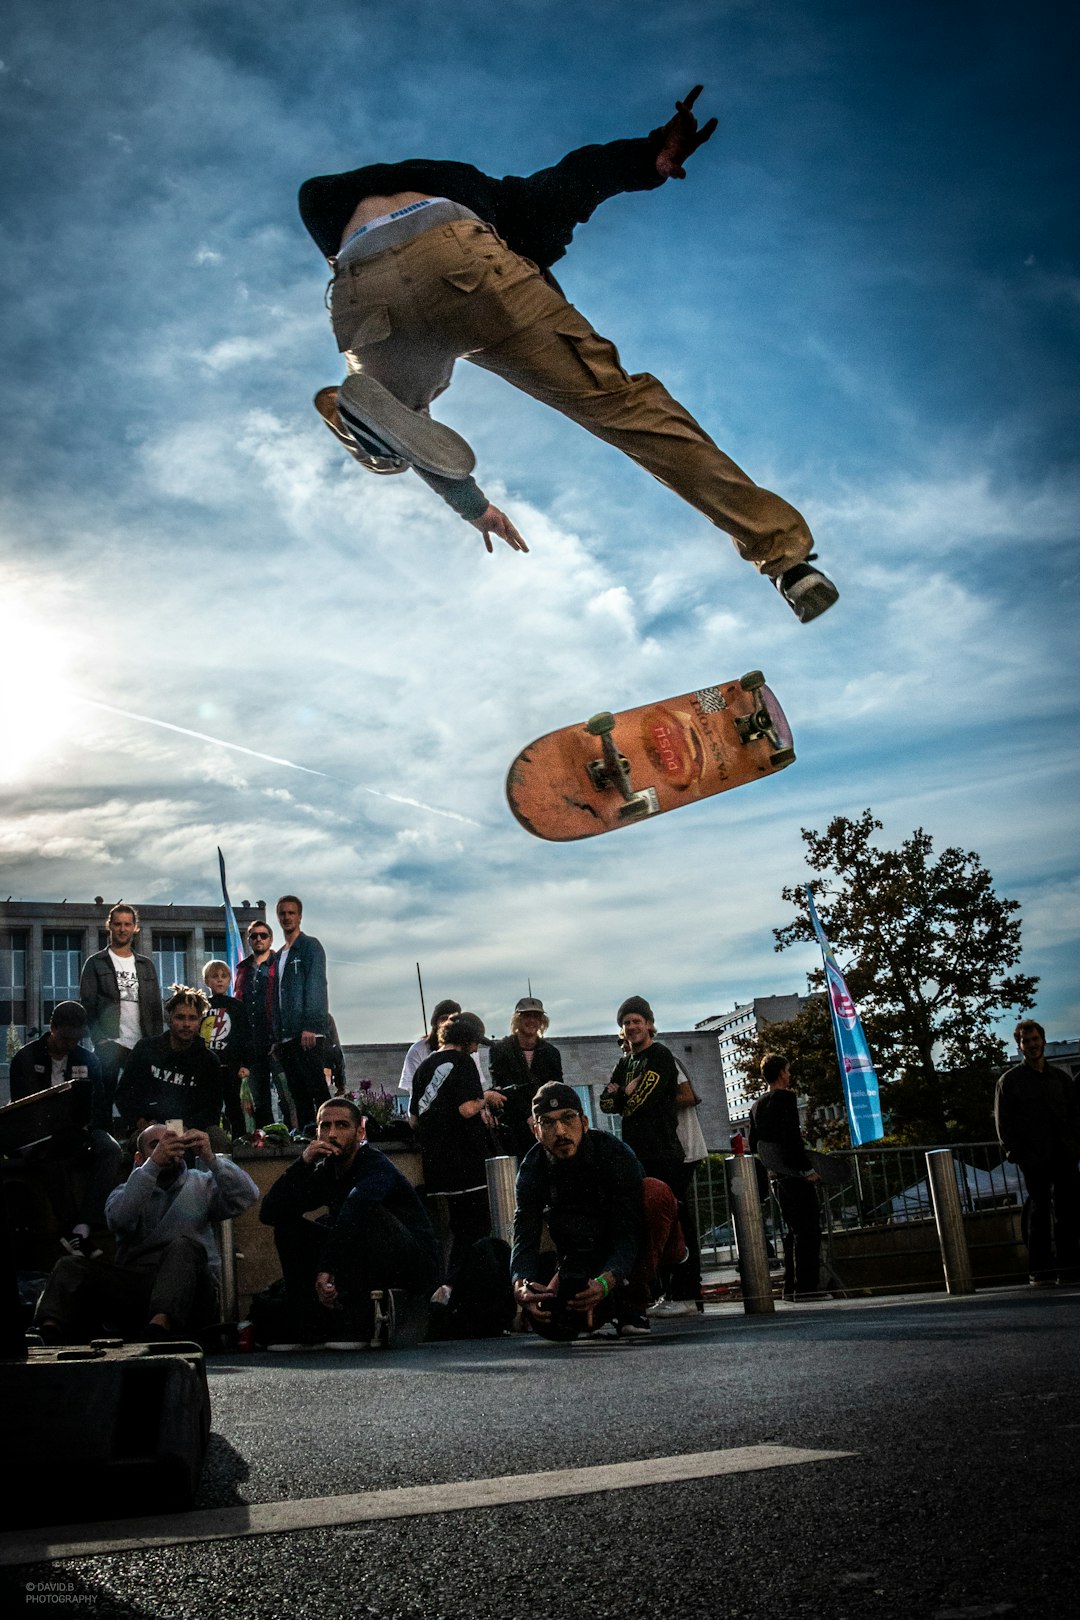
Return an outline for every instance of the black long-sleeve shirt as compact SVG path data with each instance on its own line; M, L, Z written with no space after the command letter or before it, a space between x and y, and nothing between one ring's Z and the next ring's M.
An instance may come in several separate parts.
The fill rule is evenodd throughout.
M338 1160L324 1156L309 1164L299 1157L266 1193L260 1209L260 1220L270 1226L304 1217L305 1213L326 1206L330 1213L317 1269L337 1275L346 1265L350 1248L371 1207L380 1204L400 1221L436 1263L437 1248L433 1228L414 1188L385 1154L363 1142L351 1164L343 1171Z
M577 224L587 221L601 201L617 193L655 189L664 183L654 164L665 134L660 127L644 137L590 145L572 151L558 163L526 177L512 176L497 179L466 163L424 159L367 165L352 171L311 178L300 187L299 208L304 224L326 258L336 256L344 230L357 205L367 196L385 196L407 191L447 198L470 209L493 227L512 250L546 270L564 255Z
M752 1153L756 1151L759 1142L774 1144L781 1149L787 1173L796 1174L814 1169L813 1163L806 1149L800 1125L797 1096L791 1091L781 1088L773 1088L755 1102L751 1110L749 1147Z
M541 1234L545 1218L562 1267L576 1262L591 1276L607 1270L623 1282L632 1270L643 1238L642 1167L632 1150L610 1133L587 1130L575 1156L567 1160L555 1160L538 1142L523 1159L517 1178L511 1278L530 1282L538 1276Z

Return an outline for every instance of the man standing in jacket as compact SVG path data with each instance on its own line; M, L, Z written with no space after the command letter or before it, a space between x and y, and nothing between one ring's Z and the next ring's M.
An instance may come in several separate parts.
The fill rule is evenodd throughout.
M528 996L518 1000L513 1014L509 1036L493 1043L487 1055L492 1086L507 1098L498 1120L498 1134L503 1151L521 1159L536 1144L531 1123L531 1102L537 1091L544 1083L563 1080L562 1060L558 1048L544 1038L550 1021L539 998Z
M764 1144L773 1151L761 1154L775 1187L785 1223L784 1248L785 1256L784 1297L790 1301L827 1297L818 1293L820 1272L820 1217L815 1183L821 1180L805 1147L800 1124L797 1098L793 1092L788 1058L772 1054L761 1061L761 1074L770 1090L751 1107L749 1144L751 1153L759 1153Z
M1040 1024L1028 1018L1017 1025L1014 1035L1024 1061L1004 1073L998 1080L995 1095L995 1119L998 1137L1010 1161L1021 1167L1028 1193L1026 1237L1031 1285L1049 1287L1059 1279L1070 1282L1080 1281L1080 1120L1075 1083L1069 1075L1045 1060L1045 1032Z
M246 937L251 952L237 966L234 982L234 994L246 1008L251 1035L251 1061L248 1082L252 1100L255 1127L260 1128L274 1123L272 1085L274 1069L271 1051L274 1039L275 1010L277 999L277 957L272 947L273 931L263 919L255 919L248 927ZM283 1117L288 1120L287 1108Z
M699 129L692 110L698 85L667 123L643 138L584 147L530 177L493 178L466 164L415 159L309 179L300 190L302 221L335 271L331 299L332 328L351 372L340 390L323 389L315 402L326 423L354 457L375 472L401 472L410 466L492 545L492 534L520 552L528 548L507 516L489 502L470 475L475 459L463 439L429 417L428 406L449 384L455 360L464 356L568 416L633 459L731 536L741 555L774 583L802 623L815 618L837 600L837 588L809 560L813 543L807 524L793 506L750 480L653 376L626 374L617 352L566 299L549 272L581 224L607 196L651 189L685 176L684 162L713 135L715 118Z
M320 1045L325 1045L329 1027L328 995L325 952L318 939L301 932L302 902L294 895L281 896L275 909L284 941L277 954L277 999L275 1013L276 1048L296 1110L300 1130L313 1125L319 1108L329 1095Z
M88 957L80 974L80 999L87 1013L90 1034L101 1067L103 1104L107 1117L111 1116L118 1080L129 1055L141 1038L160 1035L163 1029L162 993L153 959L134 953L133 942L140 932L138 914L133 906L117 903L107 917L108 947Z

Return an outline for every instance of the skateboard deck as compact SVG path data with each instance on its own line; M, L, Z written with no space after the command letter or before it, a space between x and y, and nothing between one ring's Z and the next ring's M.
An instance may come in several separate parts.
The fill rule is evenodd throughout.
M758 670L736 680L615 714L605 713L539 737L520 752L507 773L506 792L511 811L526 830L543 840L568 841L598 835L703 799L784 769L796 759L790 729L781 707Z

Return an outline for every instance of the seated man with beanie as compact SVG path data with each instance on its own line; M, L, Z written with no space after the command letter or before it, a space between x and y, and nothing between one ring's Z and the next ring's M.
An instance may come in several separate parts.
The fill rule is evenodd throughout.
M555 1081L540 1087L532 1102L532 1126L536 1141L518 1171L511 1273L515 1295L530 1327L543 1337L567 1342L587 1332L606 1337L642 1337L651 1331L646 1313L652 1277L661 1265L677 1263L685 1253L674 1194L661 1182L645 1178L634 1152L612 1134L590 1131L577 1093L570 1085ZM542 1258L540 1244L545 1219L555 1250L556 1271Z

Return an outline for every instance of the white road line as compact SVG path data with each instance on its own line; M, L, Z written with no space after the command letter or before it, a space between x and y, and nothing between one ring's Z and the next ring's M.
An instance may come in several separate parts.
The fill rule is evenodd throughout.
M834 1460L857 1455L853 1452L816 1450L767 1444L596 1466L230 1508L95 1524L15 1531L0 1535L0 1567L256 1535L281 1533L567 1497Z

